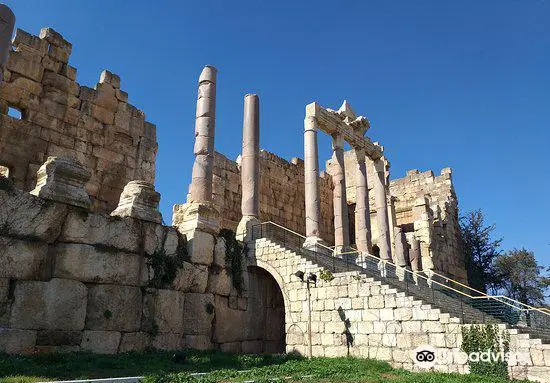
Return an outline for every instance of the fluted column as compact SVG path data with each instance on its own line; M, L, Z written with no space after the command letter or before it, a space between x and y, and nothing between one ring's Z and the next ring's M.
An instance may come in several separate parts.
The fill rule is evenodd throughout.
M249 238L254 226L259 224L260 207L259 202L260 167L259 160L259 136L260 132L259 123L259 99L257 95L253 94L247 94L244 99L243 136L242 143L241 166L241 173L242 195L241 206L242 218L237 229L237 236L242 240L246 240Z
M344 152L344 138L340 135L335 135L332 140L332 147L333 151L332 160L334 168L332 175L334 186L333 197L334 219L335 241L335 255L349 250L349 222L347 202L345 175Z
M383 260L391 260L391 243L387 205L385 181L385 162L381 159L379 159L374 162L374 167L376 174L374 186L375 194L375 201L377 217L378 231L378 237L377 244L380 250L380 258Z
M355 173L356 183L356 196L355 219L355 237L357 249L362 252L372 253L371 224L370 217L368 184L366 162L365 152L364 149L355 149L355 153L357 162Z
M212 202L212 189L214 153L215 119L216 97L216 84L217 70L212 66L206 66L201 73L199 80L198 96L196 112L195 135L195 143L194 148L195 160L192 172L192 180L189 191L188 202Z
M314 244L320 240L320 233L319 229L320 219L320 214L319 177L318 156L317 133L318 129L316 121L313 117L306 117L304 124L304 172L305 194L306 235L307 238L304 246Z
M2 79L3 74L2 70L10 52L11 48L11 40L15 24L15 16L8 6L0 3L0 84L2 83L3 77Z

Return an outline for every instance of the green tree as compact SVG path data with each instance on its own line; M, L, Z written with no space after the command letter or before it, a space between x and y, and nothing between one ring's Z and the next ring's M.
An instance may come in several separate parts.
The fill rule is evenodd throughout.
M549 270L545 267L539 266L533 252L524 248L511 250L504 255L500 256L496 259L494 269L497 281L496 286L503 290L509 297L533 306L541 306L545 304L547 290L550 285L550 279L547 273Z
M480 291L484 292L496 282L494 276L494 264L495 260L501 253L499 248L503 238L493 239L493 233L495 229L495 225L486 225L484 213L480 210L475 210L468 213L460 218L460 223L462 244L468 276L468 282L471 287Z

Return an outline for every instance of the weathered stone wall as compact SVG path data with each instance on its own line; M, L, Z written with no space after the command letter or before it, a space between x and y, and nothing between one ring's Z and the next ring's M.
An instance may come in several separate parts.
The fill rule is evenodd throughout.
M416 170L407 171L407 176L403 178L392 180L390 184L390 192L394 199L397 224L401 226L409 233L428 245L427 249L422 253L422 260L424 269L428 268L462 282L467 284L467 273L465 267L465 260L460 245L460 228L458 220L458 203L452 181L452 172L450 168L444 168L439 176L434 176L433 171L420 172ZM415 217L414 211L418 201L418 196L425 196L427 200L427 214L429 221L426 225L418 222L422 215Z
M275 322L279 313L279 325L272 321L275 330L284 324L284 305L275 284L256 272L243 271L246 291L239 295L232 282L232 270L226 263L225 241L208 233L196 232L188 242L174 228L129 217L115 217L43 199L13 188L4 180L0 179L0 324L0 350L13 353L43 351L87 350L103 353L113 353L154 347L159 349L198 348L218 348L249 352L279 352L284 349L284 332L266 332L265 326L251 325L259 318L270 318ZM186 245L189 254L175 270L175 277L158 284L153 263L161 261L163 257L180 257Z
M465 373L469 371L465 360L459 356L462 339L461 327L470 325L460 319L424 303L420 300L356 272L335 273L332 280L318 279L317 284L311 287L312 356L334 357L350 355L388 361L392 366L416 371L413 361L413 350L419 346L429 344L437 349L444 359L433 368L438 371ZM308 325L309 307L306 285L292 274L297 270L316 273L320 277L321 268L266 239L259 239L254 244L255 257L249 257L248 262L264 268L272 274L282 290L286 309L286 334L287 352L295 351L304 355L308 355ZM500 330L509 332L511 357L509 361L509 370L511 378L520 379L526 378L550 383L550 345L514 330L499 325Z
M122 189L129 181L139 179L153 184L155 175L155 158L157 150L156 127L147 121L143 112L128 103L128 94L120 89L120 77L107 71L103 72L94 89L76 83L76 69L68 64L72 45L59 34L50 28L44 28L38 37L18 29L4 71L4 81L0 88L0 165L9 168L9 175L17 187L30 191L36 183L36 172L49 156L68 156L74 158L92 172L92 176L86 187L88 193L93 199L93 211L110 212L115 208ZM11 118L8 114L9 106L22 112L22 119Z
M260 153L260 221L272 221L303 235L305 231L304 171L303 159L294 158L289 162L263 149ZM222 226L235 230L242 216L241 211L241 189L240 168L238 163L227 158L221 154L216 153L214 165L213 196L214 204L220 213ZM323 223L320 228L323 239L329 244L334 244L334 229L332 191L333 187L331 177L323 172L320 177L321 217Z

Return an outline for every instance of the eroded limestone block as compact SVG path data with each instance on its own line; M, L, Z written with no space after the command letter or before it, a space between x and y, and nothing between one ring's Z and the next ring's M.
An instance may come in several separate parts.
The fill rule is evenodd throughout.
M94 285L89 288L88 299L86 322L86 328L92 330L109 330L129 332L139 330L140 326L142 307L142 296L140 288L131 286L101 285Z
M11 354L15 354L22 353L26 351L32 350L36 343L36 339L37 335L36 331L24 330L8 329L4 328L0 330L0 351L5 352Z
M86 191L85 186L90 179L91 173L76 161L69 157L49 157L47 161L39 168L37 175L37 184L35 189L31 191L31 194L47 199L88 209L90 205L90 199Z
M52 330L39 330L37 335L36 344L38 346L80 346L82 339L82 331L74 331Z
M120 353L131 351L140 351L151 346L152 342L151 337L148 333L142 332L132 332L128 333L123 333L122 336L119 348Z
M190 257L191 262L197 264L211 265L213 261L214 255L215 238L212 234L197 230L193 232L188 241L188 253Z
M84 331L81 346L82 350L90 351L95 353L106 354L113 354L117 353L119 344L121 339L121 333L114 331Z
M59 238L59 242L77 243L94 245L98 244L130 252L138 252L141 234L139 223L132 218L111 217L100 213L88 213L71 209L67 217L66 222Z
M5 190L0 190L0 222L1 234L21 237L34 238L50 243L54 242L59 235L67 213L67 206L63 204L53 203L21 191L13 189L9 192Z
M175 350L183 348L184 343L182 334L171 334L162 333L155 336L153 340L153 348L161 350Z
M189 236L194 231L198 230L216 235L219 231L220 227L220 216L218 212L211 203L186 203L186 204L173 205L173 218L172 225L178 227L179 231Z
M58 278L67 278L85 282L102 283L107 283L136 286L140 284L141 279L140 268L140 259L137 255L129 253L87 245L75 244L59 244L55 249L55 263L53 275Z
M185 236L177 231L175 227L170 227L148 222L143 222L143 245L145 253L151 255L157 252L163 251L166 255L173 255L177 254L179 248L182 247L187 246Z
M185 309L183 317L183 333L187 335L206 335L210 336L212 329L212 322L214 318L214 298L213 294L207 294L187 293L185 296Z
M206 291L215 294L225 296L229 296L232 288L232 283L231 276L227 268L220 268L222 269L212 270L209 274L208 283Z
M212 343L210 335L184 335L183 338L185 348L190 348L200 350L206 350L215 349L215 345Z
M209 274L208 267L204 265L198 265L186 262L183 262L182 268L178 269L176 276L172 284L172 288L179 291L186 292L203 293L206 291L208 282Z
M158 209L160 198L160 193L156 192L152 184L141 181L130 181L124 188L120 198L118 206L111 214L112 216L132 217L147 221L158 223L162 223L162 216Z
M176 333L181 334L183 329L184 298L184 294L178 291L158 289L148 289L143 298L142 327L144 331L151 331L163 333Z
M84 328L86 312L87 288L83 283L72 280L54 278L48 282L34 282L18 281L15 288L13 305L10 320L10 326L15 329L42 329L55 330L78 331Z
M226 265L225 259L226 257L226 243L224 238L222 237L216 237L216 242L214 250L214 255L213 264L214 266L225 267Z
M0 278L12 278L26 280L38 279L41 273L47 266L48 258L47 256L48 246L46 242L23 240L0 236Z
M214 303L216 318L223 318L223 320L216 320L214 324L213 333L213 338L216 343L225 343L242 341L244 334L244 327L243 325L246 321L246 312L229 308L228 297L214 296Z

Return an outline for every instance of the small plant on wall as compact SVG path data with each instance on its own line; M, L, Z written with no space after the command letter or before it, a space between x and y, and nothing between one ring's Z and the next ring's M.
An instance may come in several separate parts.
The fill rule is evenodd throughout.
M170 286L176 277L178 270L182 268L184 262L189 260L187 248L186 238L182 236L178 233L179 238L177 250L175 255L167 255L164 249L164 243L166 239L164 239L162 247L153 254L147 257L149 266L153 271L153 276L149 281L149 286L156 288L165 288Z
M487 325L473 325L469 327L462 327L462 335L463 339L461 347L462 351L469 355L468 364L470 368L470 372L477 375L508 379L507 355L509 351L509 334L505 331L499 332L499 327L491 323ZM488 358L482 358L483 354L488 355Z
M244 265L243 258L245 251L244 247L236 238L235 232L229 229L221 229L218 237L224 238L226 249L225 262L231 272L232 284L240 295L244 289L244 277L243 279Z

